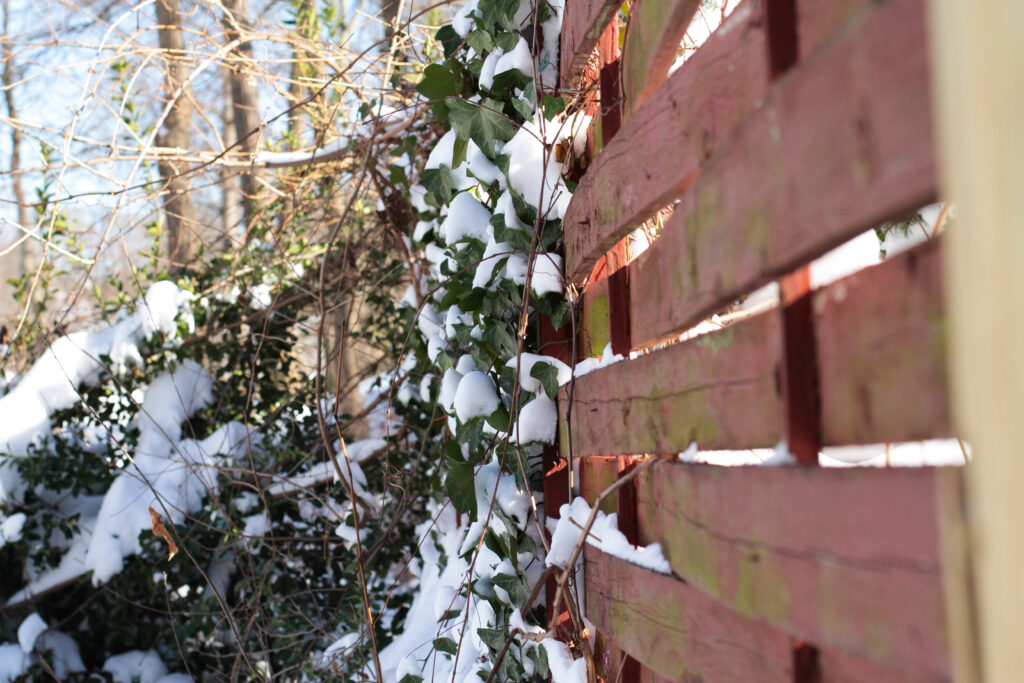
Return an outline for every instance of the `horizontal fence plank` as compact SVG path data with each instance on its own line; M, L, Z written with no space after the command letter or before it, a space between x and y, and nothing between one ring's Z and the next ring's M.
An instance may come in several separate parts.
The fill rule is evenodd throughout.
M628 116L665 80L678 52L680 43L700 4L700 0L638 0L631 7L624 44L621 68L624 103L624 110Z
M578 456L683 452L694 440L703 448L725 449L772 446L781 440L782 408L776 379L781 355L781 335L778 316L770 312L713 333L630 360L620 362L575 379L572 389L572 412L568 415L569 384L560 388L559 403L562 453Z
M792 660L789 638L778 629L740 616L680 580L641 568L603 553L588 545L585 549L585 594L586 614L599 630L610 637L639 662L670 680L685 681L792 681Z
M955 468L907 468L725 467L660 463L637 479L637 496L640 543L660 542L674 572L694 587L731 606L745 616L768 621L816 646L833 649L889 668L920 671L935 678L949 676L950 664L944 605L943 566L939 515L950 508L941 500L961 471Z
M889 0L875 4L837 39L783 76L762 106L746 120L688 190L655 243L630 266L631 328L635 340L660 338L684 329L737 297L814 258L870 227L907 213L935 199L936 189L923 0Z
M705 44L640 107L596 158L574 194L564 220L567 276L576 281L587 275L597 259L637 225L680 195L696 175L704 162L767 91L768 81L763 15L760 1L746 0Z
M602 34L616 15L621 5L621 0L579 0L565 4L560 41L560 79L562 88L573 89L579 86L586 67Z
M953 437L946 363L946 347L941 240L936 240L821 289L813 295L824 445L863 444Z
M805 58L813 53L836 34L839 29L858 13L869 11L874 0L796 0L797 38L800 57Z

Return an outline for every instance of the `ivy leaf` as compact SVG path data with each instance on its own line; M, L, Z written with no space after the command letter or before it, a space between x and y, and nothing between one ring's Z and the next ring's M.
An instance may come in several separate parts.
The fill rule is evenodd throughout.
M446 59L456 52L462 43L462 39L449 23L439 29L435 35L435 37L442 45L444 49Z
M430 64L425 68L422 79L416 86L416 90L430 100L440 100L458 93L458 82L454 74L446 67L440 64Z
M565 322L568 316L568 312L567 307L560 302L556 302L550 316L549 316L551 324L556 331L561 329Z
M532 366L530 376L541 381L545 392L549 398L553 399L557 396L558 386L558 373L557 368L550 364L545 362L537 362Z
M500 48L503 52L508 53L515 49L520 37L518 33L514 31L506 31L498 34L495 38L496 47Z
M444 652L453 655L457 654L457 644L454 640L444 637L434 639L434 646L437 651Z
M458 168L466 159L468 144L468 139L461 138L457 138L453 147L453 151L452 168Z
M468 513L472 522L477 520L477 506L474 477L474 465L469 462L455 462L447 460L449 471L445 481L445 488L455 509L460 513Z
M544 117L548 120L550 120L560 113L565 110L565 102L563 98L559 96L545 95L543 102Z
M511 356L516 351L516 345L514 337L508 331L505 325L501 324L496 324L486 328L483 332L482 337L482 341L491 346L499 355Z
M466 43L480 55L494 50L494 41L491 35L486 31L481 29L477 29L470 32L466 37Z
M494 76L493 82L490 91L495 98L500 99L505 99L511 95L516 88L523 90L531 83L533 79L518 69L510 69Z
M500 652L504 647L506 640L510 637L507 631L503 629L491 628L477 628L477 634L484 643L495 653Z
M450 203L454 189L454 181L449 170L446 166L442 166L434 169L425 169L420 176L421 183L428 192L434 194L437 199L439 204L446 204Z
M503 408L499 408L486 418L487 423L498 431L507 431L510 423L510 418L508 412Z
M507 141L515 134L515 124L501 113L502 109L501 103L490 99L484 99L479 105L452 97L445 100L449 110L449 120L458 137L473 140L486 155L494 155L494 140Z
M532 97L524 98L517 97L512 100L512 105L516 112L525 120L531 119L534 110L532 102Z

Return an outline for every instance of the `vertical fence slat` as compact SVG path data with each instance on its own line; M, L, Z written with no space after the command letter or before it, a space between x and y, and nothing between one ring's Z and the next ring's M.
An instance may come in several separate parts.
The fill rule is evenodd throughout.
M1020 645L1020 634L1024 632L1024 593L1018 588L1024 560L1024 458L1020 457L1024 438L1024 315L1024 271L1019 260L1024 252L1024 207L1020 188L1024 187L1024 134L1021 125L1024 97L1020 74L1024 73L1024 5L1018 0L982 0L968 3L955 0L933 0L930 4L942 178L946 194L957 204L957 221L949 228L948 288L950 305L954 418L974 448L975 458L968 470L968 497L977 589L982 668L987 681L1017 680L1024 669L1024 649ZM965 680L977 677L970 630L958 629L958 674Z

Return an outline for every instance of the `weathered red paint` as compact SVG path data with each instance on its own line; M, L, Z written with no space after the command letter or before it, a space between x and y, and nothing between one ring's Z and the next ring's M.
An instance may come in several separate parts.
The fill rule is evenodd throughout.
M581 77L602 34L610 22L614 19L621 4L620 0L582 0L566 3L560 39L560 80L562 89L574 89L580 86Z
M767 90L767 70L764 57L764 30L759 1L749 0L738 7L723 26L625 123L612 142L601 150L575 192L563 224L565 231L567 277L576 282L587 275L598 258L640 223L681 194L696 175L704 162Z
M756 317L717 332L596 371L577 379L573 391L572 424L567 426L568 385L561 388L559 401L563 430L571 430L575 456L682 452L695 440L704 448L771 447L781 440L782 405L776 382L781 356L781 336L779 316L769 314Z
M828 648L893 669L922 671L937 679L950 674L950 656L945 627L943 557L940 535L943 491L951 490L962 472L954 468L811 468L717 467L662 462L638 478L637 489L641 543L660 542L674 572L695 588L749 617L769 622L819 648Z
M587 546L585 550L586 614L601 632L609 636L640 663L670 680L697 681L792 681L789 637L776 628L744 618L676 578L655 573L610 556Z
M624 44L624 58L622 62L624 107L627 116L638 108L667 78L670 67L676 59L680 44L690 23L700 4L700 0L639 0L631 6Z
M632 328L634 340L660 337L683 330L742 295L820 255L866 229L916 209L937 197L924 19L922 0L892 0L872 6L866 17L781 78L764 104L753 113L689 188L655 244L631 264Z
M815 323L818 351L823 440L829 445L909 441L953 436L946 365L946 346L941 239L936 239L880 265L865 270L830 285L814 295Z
M876 4L875 0L829 0L825 2L818 0L796 0L796 12L799 53L801 59L808 57L833 38L844 25L866 15L870 10L871 5Z

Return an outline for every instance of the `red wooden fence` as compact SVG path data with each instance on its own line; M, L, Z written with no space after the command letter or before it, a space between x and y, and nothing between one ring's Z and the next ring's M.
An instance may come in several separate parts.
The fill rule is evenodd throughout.
M693 56L668 77L678 45L699 4L696 0L634 0L630 9L621 59L617 47L619 0L569 0L565 13L561 77L564 88L599 87L601 111L594 124L595 152L564 220L567 277L582 288L579 344L582 355L596 355L609 340L619 354L642 349L646 353L576 379L560 396L562 458L580 457L580 494L592 500L643 454L678 454L694 441L707 450L770 447L784 439L805 466L720 468L664 459L621 490L608 509L619 511L624 532L641 545L660 541L675 576L658 575L588 547L585 552L585 614L596 626L598 672L605 681L844 681L949 680L957 669L950 638L968 611L961 472L958 468L832 469L814 467L820 447L952 437L946 372L941 238L816 291L809 291L806 263L883 221L899 219L938 199L924 0L745 0ZM783 306L698 338L663 346L704 318L772 280L781 280ZM644 221L674 203L674 210L650 249L630 261L625 237ZM566 497L566 465L552 453L546 496L550 515ZM586 71L599 51L600 78Z

